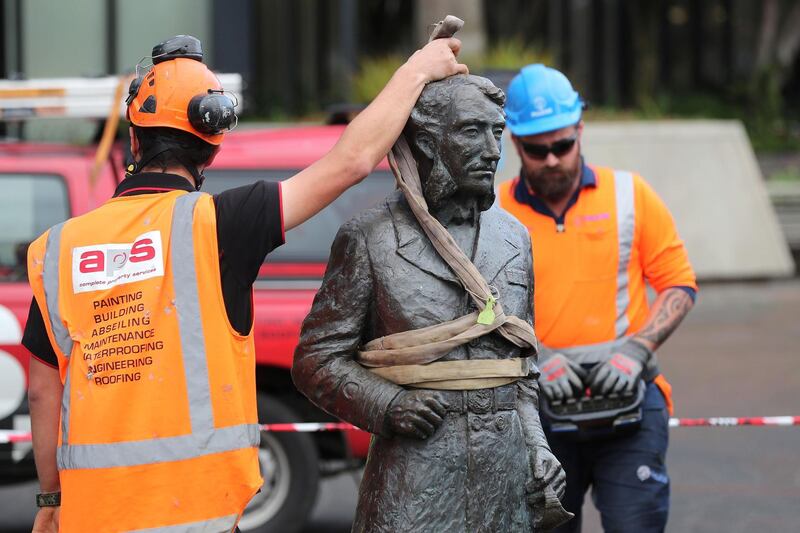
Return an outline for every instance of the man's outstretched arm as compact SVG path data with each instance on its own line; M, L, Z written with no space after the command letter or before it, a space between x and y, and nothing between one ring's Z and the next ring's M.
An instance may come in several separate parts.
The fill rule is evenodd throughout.
M468 72L467 67L457 62L456 56L460 48L460 40L453 38L435 40L411 56L407 62L399 68L375 100L351 122L340 139L330 152L306 169L282 183L282 193L284 228L288 230L300 224L324 208L348 188L366 177L389 151L405 125L412 109L426 83L456 74Z

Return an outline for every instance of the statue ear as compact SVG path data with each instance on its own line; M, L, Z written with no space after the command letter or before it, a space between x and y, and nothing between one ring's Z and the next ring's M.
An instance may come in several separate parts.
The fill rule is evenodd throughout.
M420 131L415 134L414 141L416 146L428 159L433 160L434 158L435 150L433 137L426 131Z

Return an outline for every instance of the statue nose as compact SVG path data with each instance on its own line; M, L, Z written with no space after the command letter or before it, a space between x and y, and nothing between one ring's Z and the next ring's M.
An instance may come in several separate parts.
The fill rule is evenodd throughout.
M499 143L492 134L486 136L484 144L484 150L482 155L483 159L493 161L498 161L500 158L500 145Z

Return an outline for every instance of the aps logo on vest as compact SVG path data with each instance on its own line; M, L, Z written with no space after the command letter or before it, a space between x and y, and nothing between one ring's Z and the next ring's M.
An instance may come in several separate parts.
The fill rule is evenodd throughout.
M79 293L107 289L114 286L130 283L164 275L164 265L161 235L159 231L151 231L138 236L133 243L117 244L102 244L72 248L72 271L73 293Z

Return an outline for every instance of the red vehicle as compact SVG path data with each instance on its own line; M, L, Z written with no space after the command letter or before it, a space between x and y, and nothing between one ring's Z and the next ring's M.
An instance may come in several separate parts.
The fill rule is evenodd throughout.
M31 297L25 274L25 252L28 243L51 225L91 209L110 197L121 176L122 151L115 149L92 188L87 179L93 159L93 149L22 143L0 145L0 184L5 192L0 201L0 384L0 429L28 429L30 422L25 398L28 352L19 344ZM347 192L317 216L287 234L287 243L271 254L262 268L254 293L259 418L262 423L335 420L309 403L293 386L289 372L300 327L322 278L331 243L339 226L357 212L377 202L393 189L393 179L385 164L365 180ZM361 466L367 453L369 434L351 431L320 433L262 433L260 456L265 486L248 507L239 527L245 531L299 531L310 516L321 477ZM205 191L212 193L261 179L282 181L327 153L341 134L342 126L324 126L236 131L228 136L212 168L206 171ZM0 483L35 477L30 444L0 444Z

